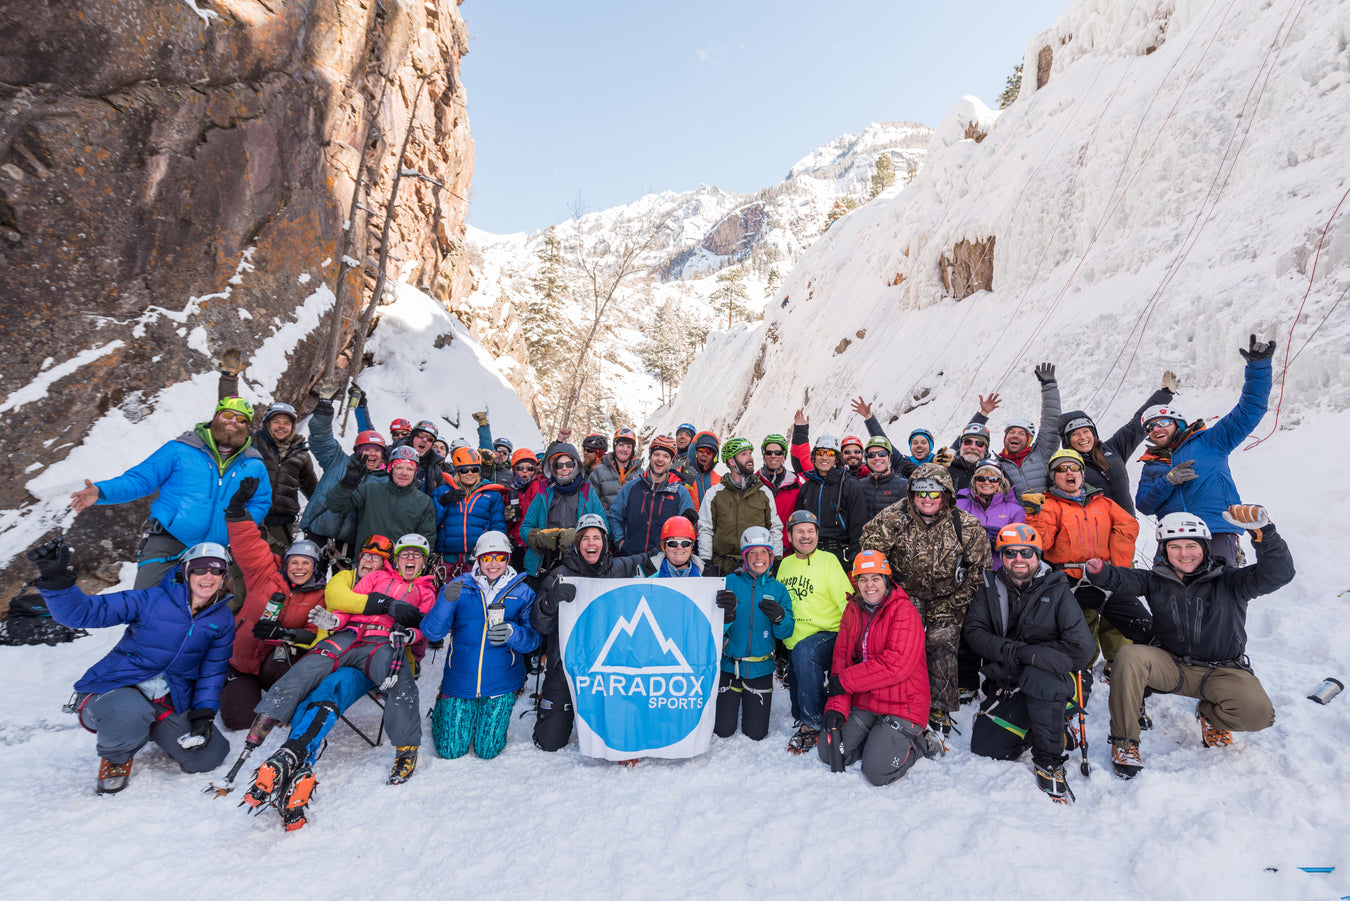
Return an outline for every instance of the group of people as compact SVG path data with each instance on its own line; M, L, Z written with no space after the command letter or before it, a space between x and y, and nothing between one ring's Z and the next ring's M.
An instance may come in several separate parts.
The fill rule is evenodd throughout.
M393 420L388 440L371 426L366 398L351 389L360 431L349 454L332 434L344 379L322 381L304 441L295 407L273 402L254 423L252 406L232 392L240 367L222 364L221 395L213 416L117 478L87 483L71 497L76 511L154 494L132 591L88 596L77 587L69 549L58 535L29 552L54 618L74 627L128 624L119 646L76 683L73 704L98 739L100 793L124 789L136 751L153 740L190 772L214 770L230 751L215 723L247 732L241 763L278 724L289 724L289 737L255 772L245 805L278 807L288 830L304 826L316 755L344 709L369 692L381 693L395 757L389 782L404 783L415 770L422 732L416 677L428 648L445 646L443 676L430 721L437 752L447 758L500 754L528 670L543 660L533 737L540 750L557 751L571 740L575 710L559 652L558 612L576 593L568 578L722 577L723 651L713 731L765 739L777 673L798 725L787 746L798 755L813 749L835 771L860 761L863 776L876 786L898 781L919 758L945 754L961 704L975 703L970 749L983 756L1013 760L1030 748L1037 785L1058 803L1072 800L1063 767L1075 739L1069 722L1086 702L1098 653L1106 659L1113 769L1125 779L1142 770L1139 742L1146 693L1192 696L1206 747L1273 724L1274 710L1245 656L1245 604L1293 579L1291 555L1262 507L1242 503L1228 465L1228 454L1260 423L1270 394L1273 344L1251 337L1240 402L1213 425L1177 412L1173 374L1106 441L1083 411L1062 412L1054 365L1040 364L1041 419L1010 419L996 453L987 422L1001 401L991 393L947 448L922 428L896 448L861 397L854 404L869 437L812 435L805 411L797 410L790 435L720 438L689 423L648 440L644 462L634 431L586 435L579 453L566 428L540 454L492 435L487 413L477 413L478 445L442 439L432 421ZM1158 555L1137 560L1137 511L1157 518ZM1125 463L1147 441L1140 484L1132 487ZM1246 567L1239 535L1250 534L1257 562Z

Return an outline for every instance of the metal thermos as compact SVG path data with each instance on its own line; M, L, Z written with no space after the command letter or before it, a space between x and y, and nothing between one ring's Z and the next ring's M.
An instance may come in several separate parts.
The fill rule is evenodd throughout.
M1314 692L1306 697L1322 705L1326 705L1343 690L1344 686L1340 681L1329 676Z

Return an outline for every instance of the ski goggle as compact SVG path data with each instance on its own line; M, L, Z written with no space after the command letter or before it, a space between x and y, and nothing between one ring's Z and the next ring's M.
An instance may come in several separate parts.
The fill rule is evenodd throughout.
M927 499L937 499L942 497L945 492L941 491L917 491L913 493L916 498Z
M1054 467L1053 472L1057 473L1070 472L1082 472L1082 466L1076 462L1067 462L1059 464Z
M1033 559L1036 555L1035 549L1028 547L1010 547L999 550L1001 555L1004 559L1014 559L1018 558L1027 559Z
M484 562L491 563L504 563L509 561L510 557L510 553L500 552L490 552L477 556L480 563Z
M664 542L664 546L668 548L687 548L692 547L693 541L689 539L670 539Z

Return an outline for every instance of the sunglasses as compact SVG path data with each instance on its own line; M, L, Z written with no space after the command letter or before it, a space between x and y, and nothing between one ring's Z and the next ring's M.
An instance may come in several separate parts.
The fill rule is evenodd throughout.
M218 576L224 576L227 570L223 564L217 563L208 563L204 564L196 564L188 567L187 572L187 576L192 576L207 573Z
M553 468L556 470L570 470L575 468L576 466L575 462L569 459L564 460L558 460L553 463Z
M493 552L480 555L477 558L480 563L484 562L493 563L503 563L508 562L511 554L502 552Z
M764 450L761 454L765 457L781 457L785 455L785 452L780 450Z
M456 473L471 473L476 474L481 472L481 467L476 465L472 465L470 466L461 466L456 468Z
M522 464L514 467L514 471L527 472L533 472L537 468L532 464Z
M1175 420L1165 418L1156 420L1148 424L1147 428L1150 432L1161 429L1167 428L1175 425Z
M1016 547L1014 548L1005 548L1000 551L1002 557L1006 559L1014 559L1018 558L1027 559L1031 559L1036 556L1036 552L1033 548L1025 547Z
M410 430L392 430L391 433L392 437L396 439L402 438L407 436L410 434Z
M970 446L987 447L987 443L980 439L976 438L963 438L961 444L963 446Z
M819 449L814 451L813 452L813 456L819 457L824 456L832 456L835 452L831 450L825 449Z
M885 458L890 455L884 451L871 451L866 454L867 459L874 459Z
M222 409L216 413L219 418L247 423L250 421L250 417L243 412L229 409Z
M996 483L1000 481L1000 478L996 476L975 476L973 480L980 483Z
M1082 466L1074 462L1057 465L1053 470L1055 473L1072 472L1082 472Z
M929 499L937 499L943 496L944 492L940 491L917 491L913 493L916 498Z
M666 548L688 548L693 545L693 541L689 539L671 539L664 542Z

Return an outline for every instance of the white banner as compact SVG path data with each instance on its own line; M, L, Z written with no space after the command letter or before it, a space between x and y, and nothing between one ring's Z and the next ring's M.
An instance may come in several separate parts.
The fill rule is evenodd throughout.
M706 751L712 734L723 633L723 611L715 605L717 591L726 586L722 578L679 578L648 580L567 579L578 588L574 602L560 604L559 626L562 661L574 704L581 753L589 756L618 761L642 757L685 758Z

